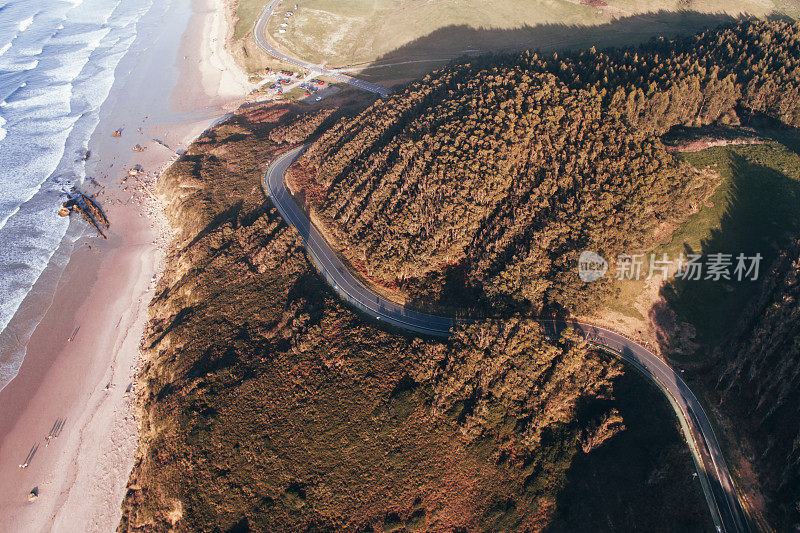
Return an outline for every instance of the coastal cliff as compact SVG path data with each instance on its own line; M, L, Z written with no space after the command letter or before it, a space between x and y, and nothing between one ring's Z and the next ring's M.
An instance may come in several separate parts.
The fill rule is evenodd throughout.
M413 337L372 324L340 301L309 264L296 231L284 223L261 189L260 180L271 158L314 135L321 125L335 118L330 110L315 111L289 105L267 104L247 107L202 135L162 177L157 187L177 236L150 307L150 322L142 342L143 366L137 383L141 441L125 499L119 531L154 531L397 530L508 529L592 530L602 527L707 528L710 520L699 486L691 476L691 461L666 401L642 379L576 338L547 339L535 323L526 319L488 321L464 328L447 341Z

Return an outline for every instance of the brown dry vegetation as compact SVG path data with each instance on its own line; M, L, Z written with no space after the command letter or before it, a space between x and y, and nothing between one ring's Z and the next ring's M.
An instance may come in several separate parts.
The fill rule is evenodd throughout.
M578 252L592 248L608 258L653 248L688 214L698 210L715 184L714 172L699 173L667 152L660 136L677 128L735 124L740 118L786 128L800 126L800 25L781 21L745 21L685 39L657 41L636 49L574 52L545 57L536 53L480 59L442 69L330 130L307 152L304 176L315 173L315 209L351 263L382 284L402 289L416 304L477 305L490 312L595 312L612 289L603 283L583 284L574 273ZM699 347L690 338L695 325L703 335L697 339L709 353L726 336L729 342L715 351L722 405L733 439L748 443L746 455L762 483L753 499L766 498L768 519L780 529L800 524L795 398L797 394L793 287L786 279L796 275L796 267L784 267L785 282L768 281L765 296L748 304L747 291L732 290L731 305L717 307L708 283L685 286L677 298L672 284L648 315L662 326L661 347L672 356L680 348ZM762 206L775 228L757 222L762 213L733 210L729 215L740 236L760 233L753 243L796 230L794 221L774 218L797 199L789 186L785 198ZM757 169L758 181L746 171L736 177L754 198L781 185L780 173ZM741 329L731 328L742 310L748 310ZM712 376L718 375L708 365L695 371ZM740 246L748 244L743 237L728 242ZM693 324L678 323L690 314ZM715 292L731 289L716 283Z
M695 530L708 526L707 512L689 475L687 457L664 402L614 362L592 352L577 338L547 339L524 312L591 312L611 291L611 284L578 282L574 258L587 247L607 256L649 248L704 202L716 182L668 152L660 137L674 127L736 122L738 116L760 115L794 128L800 125L800 25L745 21L687 39L654 42L635 50L587 51L544 57L536 53L480 59L440 70L358 115L341 118L342 110L302 114L293 106L251 106L208 133L177 162L159 184L179 236L153 305L144 347L141 445L125 504L121 530L308 530L597 529ZM716 339L729 337L715 355L721 406L740 424L734 429L753 451L749 459L764 490L770 520L784 530L798 524L797 383L797 246L790 248L731 337L729 317L747 306L728 306L725 322L715 317ZM338 301L309 266L295 232L286 226L260 191L260 175L276 152L316 137L296 181L351 263L389 288L402 290L419 304L475 305L501 316L457 331L449 341L414 338L373 326ZM665 314L686 315L675 298L663 302ZM740 212L736 224L756 227ZM694 285L682 294L703 294Z
M460 330L450 341L426 340L386 331L370 324L340 302L311 268L295 231L285 225L261 191L260 179L269 159L313 130L297 131L320 116L297 116L296 106L251 106L205 134L161 179L159 187L178 235L151 307L151 320L143 342L140 447L123 507L120 531L195 531L532 529L593 530L636 525L663 531L709 527L704 500L689 474L690 462L665 401L636 376L624 373L619 363L590 352L580 340L569 337L549 341L530 320L489 321Z

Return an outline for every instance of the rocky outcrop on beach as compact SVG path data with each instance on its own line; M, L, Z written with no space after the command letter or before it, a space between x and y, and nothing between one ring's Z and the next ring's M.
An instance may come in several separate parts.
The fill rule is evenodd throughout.
M702 495L690 484L690 462L665 402L641 380L575 338L547 339L533 321L489 321L462 329L450 340L415 338L366 321L333 293L309 263L296 230L286 225L261 189L260 180L270 160L292 145L271 140L274 130L293 121L303 108L268 104L244 109L200 137L162 176L157 187L177 236L150 307L150 321L142 342L143 364L139 379L140 445L125 499L119 531L450 530L537 530L548 526L575 531L580 524L679 523L696 530L708 522ZM603 469L615 464L616 474L610 482ZM635 470L624 461L630 454L638 455ZM677 511L660 503L667 498L676 505ZM620 497L630 505L609 505Z
M77 212L87 222L96 229L99 234L103 239L107 238L104 231L110 227L110 223L102 209L95 200L77 190L73 190L69 195L59 211L59 215L64 216L68 216L73 212Z

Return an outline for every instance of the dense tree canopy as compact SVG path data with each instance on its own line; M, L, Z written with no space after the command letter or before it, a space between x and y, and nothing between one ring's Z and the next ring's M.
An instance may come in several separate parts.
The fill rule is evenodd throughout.
M783 22L743 22L675 41L658 40L636 49L592 50L547 56L528 51L518 56L484 58L438 70L354 118L341 121L308 150L307 161L321 190L315 209L342 245L342 252L376 281L397 286L421 301L442 301L454 283L492 305L529 302L537 309L550 306L586 310L591 300L609 287L602 282L585 285L576 275L577 254L588 248L609 257L651 244L658 228L690 212L711 188L709 179L667 153L658 137L676 125L694 126L738 120L736 111L765 114L791 126L800 125L800 73L799 26Z

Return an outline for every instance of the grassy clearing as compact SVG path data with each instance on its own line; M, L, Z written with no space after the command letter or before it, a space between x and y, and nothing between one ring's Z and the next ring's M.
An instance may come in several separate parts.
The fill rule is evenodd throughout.
M770 265L791 234L796 234L800 227L800 143L792 136L777 133L771 142L761 145L715 148L682 155L686 160L697 168L709 167L720 173L721 183L707 205L686 220L675 232L672 241L649 251L658 257L665 253L673 259L681 253L699 253L706 257L712 253L744 254L750 256L760 253L765 258L761 261L759 280L764 278ZM696 327L700 343L710 346L716 345L760 287L757 282L746 281L738 282L734 279L729 281L670 281L662 292L680 320L688 322ZM620 294L611 307L630 316L639 316L631 304L644 289L644 282L623 281L618 283Z
M717 252L752 255L759 252L763 257L759 279L763 279L769 267L791 234L796 234L800 217L800 156L785 145L775 142L767 145L696 154L686 158L696 165L715 164L726 180L724 189L716 193L721 196L710 210L684 225L671 247L674 252L682 245L691 250L701 250L704 255ZM680 318L694 324L698 331L698 340L705 344L716 345L759 288L759 283L734 281L723 283L709 281L695 282L670 282L665 291L665 296Z
M287 0L277 9L267 30L279 44L299 57L318 63L358 68L381 61L391 63L424 59L448 59L460 56L467 50L491 51L528 48L557 49L566 47L613 46L641 42L653 36L693 32L743 14L761 17L775 14L796 17L800 11L800 3L795 0L781 0L777 2L717 0L693 1L688 6L673 0L609 0L609 7L599 8L583 5L577 0L493 0L480 2L473 0L447 0L436 2L417 0ZM238 22L235 32L236 39L245 41L266 0L241 0L237 7ZM408 63L396 70L389 67L368 73L380 79L397 79L408 76L415 77L435 69L442 63ZM286 33L278 34L286 9L292 9L295 15L287 20Z
M248 33L252 31L254 25L259 16L267 4L266 0L240 0L236 6L235 11L237 19L234 29L234 39L239 40L247 36Z

